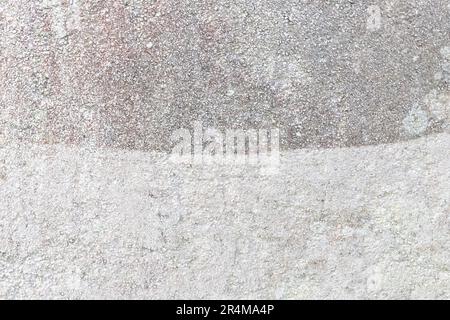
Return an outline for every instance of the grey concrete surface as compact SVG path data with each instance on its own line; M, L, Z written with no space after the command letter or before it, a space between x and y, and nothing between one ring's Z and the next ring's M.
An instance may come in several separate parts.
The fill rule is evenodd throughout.
M308 146L330 147L389 143L442 130L442 119L429 114L429 124L418 132L407 132L402 125L405 118L416 107L428 113L430 108L422 102L431 90L438 90L440 94L448 94L449 62L439 52L450 44L448 0L338 1L191 1L136 0L114 1L94 0L90 1L48 0L44 1L2 0L1 24L2 72L2 105L6 112L5 125L11 134L26 141L78 144L88 141L97 145L142 150L170 150L170 133L176 129L190 126L196 119L219 128L278 127L283 130L282 145L285 150ZM369 9L375 3L380 9L380 20L376 21Z
M319 299L368 298L373 299L450 298L450 238L449 233L450 185L449 134L443 134L393 145L323 150L299 150L283 153L279 174L262 177L256 169L233 167L190 167L171 164L164 153L73 148L64 146L14 145L1 149L0 154L4 162L4 176L0 188L4 200L0 203L0 282L0 296L4 298L124 298L143 299L174 298L238 298Z
M140 0L0 0L0 299L35 298L74 299L96 298L143 299L175 298L382 299L450 298L450 159L450 2L446 0L317 1L309 0L248 1ZM193 127L195 120L224 131L233 128L280 128L281 161L272 175L253 165L176 164L169 160L174 130Z

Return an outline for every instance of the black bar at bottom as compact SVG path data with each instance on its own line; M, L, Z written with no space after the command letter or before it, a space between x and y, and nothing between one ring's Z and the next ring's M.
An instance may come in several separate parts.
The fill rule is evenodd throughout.
M367 316L376 317L384 317L396 314L403 316L412 315L417 317L421 315L429 317L431 312L449 306L448 301L296 301L262 300L167 300L127 301L4 301L0 302L3 313L8 311L17 316L24 312L36 316L40 315L48 317L54 316L59 317L69 315L73 317L100 316L105 317L110 316L128 318L133 315L146 317L160 316L171 319L285 319L293 317L309 319L323 316L332 317L341 316L360 319Z

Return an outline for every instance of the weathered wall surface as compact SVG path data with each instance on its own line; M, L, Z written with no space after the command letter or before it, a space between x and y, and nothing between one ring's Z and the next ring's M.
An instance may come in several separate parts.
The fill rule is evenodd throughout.
M80 1L58 0L32 1L2 0L0 19L1 27L2 90L3 120L8 136L43 143L92 144L138 150L170 150L170 133L176 129L190 126L196 119L219 128L278 127L283 130L282 144L285 150L308 146L330 147L389 143L443 130L443 118L433 113L426 97L434 93L449 101L450 50L444 50L450 43L448 0L397 0L376 2L366 1L172 1L162 0ZM410 130L403 128L403 123L411 113L427 113L427 126Z
M450 298L450 150L450 2L442 0L325 1L291 0L284 1L92 0L0 0L0 298ZM195 120L222 130L233 128L280 128L281 160L276 172L267 176L254 166L177 165L169 160L172 131L192 127Z
M225 167L192 168L171 164L163 154L31 145L4 147L0 152L5 165L0 186L2 197L0 205L1 286L0 295L4 298L349 298L450 298L450 238L449 234L450 186L449 134L443 134L396 145L317 151L300 150L283 153L279 174L262 176L259 171Z

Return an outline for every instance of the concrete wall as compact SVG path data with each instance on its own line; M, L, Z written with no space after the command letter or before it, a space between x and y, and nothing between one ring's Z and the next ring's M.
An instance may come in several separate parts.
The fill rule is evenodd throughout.
M262 298L291 299L370 298L450 298L450 134L450 2L442 0L324 1L263 1L123 0L119 1L45 0L0 0L0 299L27 298ZM182 164L171 161L172 133L181 128L192 129L196 120L223 133L228 129L280 129L280 161L270 173L255 165Z

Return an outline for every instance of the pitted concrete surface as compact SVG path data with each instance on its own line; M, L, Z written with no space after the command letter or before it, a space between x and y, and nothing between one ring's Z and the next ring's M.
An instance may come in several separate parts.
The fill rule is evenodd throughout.
M444 130L443 120L432 113L424 99L433 90L448 95L450 56L443 56L442 50L450 45L448 0L334 1L239 1L217 0L208 2L187 0L176 1L158 0L85 1L51 0L42 1L2 0L0 17L2 94L3 124L9 135L28 142L80 144L85 143L129 149L169 151L172 147L169 137L174 130L189 126L197 120L218 128L278 127L283 131L282 148L350 146L389 143ZM404 120L418 108L425 113L426 125L416 131L403 128ZM379 14L371 8L377 6Z
M118 1L82 0L0 0L0 298L53 298L58 299L111 298L155 299L166 298L226 298L327 299L358 298L379 299L450 298L450 178L450 2L446 0L319 1L307 0L263 1L122 0ZM235 128L280 128L281 160L276 172L268 176L255 166L178 165L169 160L174 130L192 127L196 120L220 130Z
M35 145L9 146L0 150L4 166L0 189L3 199L0 205L1 298L123 298L142 299L175 298L273 298L281 299L375 298L450 298L450 238L449 234L450 186L449 134L442 134L395 145L328 150L300 150L283 153L279 173L263 177L256 169L243 171L238 167L211 167L207 169L171 164L165 154Z

